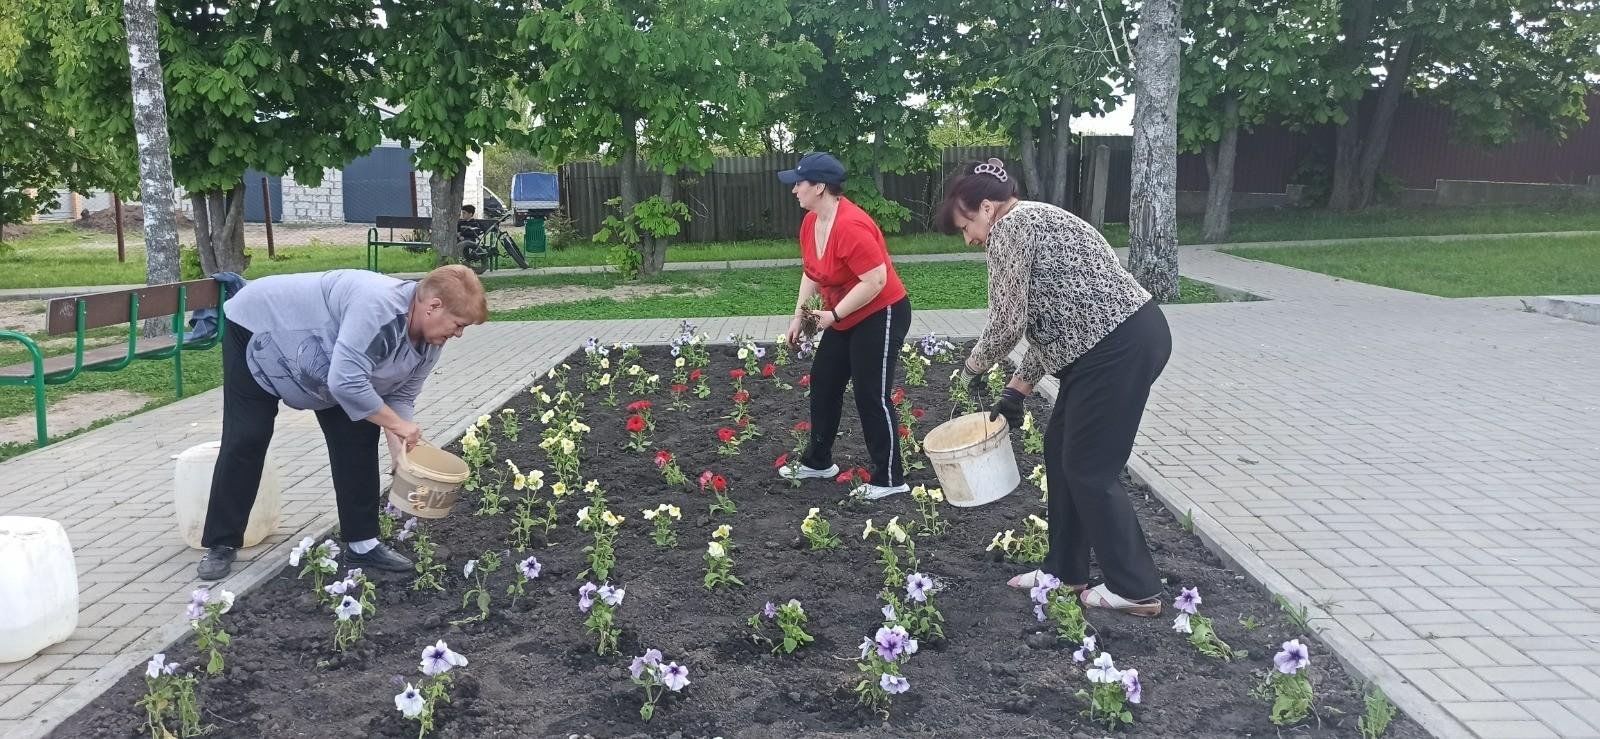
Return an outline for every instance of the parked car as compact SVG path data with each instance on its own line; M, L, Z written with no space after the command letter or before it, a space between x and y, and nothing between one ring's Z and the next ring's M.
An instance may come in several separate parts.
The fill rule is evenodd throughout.
M483 211L480 215L484 218L489 219L497 219L506 212L505 204L500 197L487 187L483 187L482 194Z
M559 183L557 174L540 172L524 172L513 175L511 197L513 210L515 214L514 222L519 226L529 217L543 217L560 207L559 196Z

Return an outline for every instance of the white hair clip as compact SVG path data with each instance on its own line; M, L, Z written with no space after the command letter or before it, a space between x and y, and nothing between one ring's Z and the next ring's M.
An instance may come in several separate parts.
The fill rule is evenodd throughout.
M996 159L990 159L989 161L982 163L976 165L973 170L973 174L990 174L1003 183L1008 181L1008 175L1005 170L1002 163Z

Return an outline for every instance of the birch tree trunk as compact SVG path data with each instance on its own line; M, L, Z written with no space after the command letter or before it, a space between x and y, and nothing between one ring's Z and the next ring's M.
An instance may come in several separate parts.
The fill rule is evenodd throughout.
M1132 184L1129 220L1129 268L1138 281L1158 299L1167 303L1179 295L1176 220L1176 113L1179 76L1179 24L1177 0L1151 0L1142 7L1135 53Z
M1072 112L1072 98L1068 92L1063 91L1058 99L1054 126L1050 170L1049 202L1065 209L1070 209L1070 200L1075 193L1074 178L1075 172L1069 168L1069 153L1071 145L1070 121Z
M133 113L140 172L140 192L143 212L147 263L147 284L175 283L180 277L179 248L174 212L175 198L162 69L159 54L155 0L124 0L123 10L128 50ZM170 333L170 318L146 321L144 331L147 336Z
M1239 125L1238 98L1230 96L1223 101L1223 119L1220 141L1207 147L1205 154L1209 178L1207 198L1202 237L1204 243L1220 243L1225 240L1230 227L1231 213L1231 197L1234 186L1234 177Z

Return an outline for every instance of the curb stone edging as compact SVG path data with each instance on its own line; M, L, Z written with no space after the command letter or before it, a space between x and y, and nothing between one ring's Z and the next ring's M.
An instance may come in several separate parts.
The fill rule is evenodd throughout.
M1359 678L1378 685L1390 701L1437 739L1472 739L1476 735L1409 682L1354 634L1282 576L1202 508L1197 508L1187 496L1171 488L1160 474L1136 453L1131 456L1127 466L1131 476L1146 487L1176 518L1192 515L1195 534L1208 549L1267 593L1282 597L1295 607L1306 609L1313 633L1326 643L1338 659ZM1048 376L1041 379L1036 390L1053 406L1059 381ZM1009 357L1014 362L1020 362L1022 354L1019 350Z
M90 705L138 664L147 660L151 654L164 651L184 638L191 631L188 624L179 619L136 641L89 677L64 691L61 700L31 716L18 739L42 738L66 720ZM296 532L258 556L246 567L224 580L209 586L215 588L229 586L241 598L265 583L282 570L289 552L301 537L308 536L319 539L329 536L337 526L337 511L327 511ZM447 429L442 436L452 442L459 438L478 417L503 405L580 347L582 343L574 342L547 363L540 363L521 379L491 396ZM219 388L207 392L221 392Z

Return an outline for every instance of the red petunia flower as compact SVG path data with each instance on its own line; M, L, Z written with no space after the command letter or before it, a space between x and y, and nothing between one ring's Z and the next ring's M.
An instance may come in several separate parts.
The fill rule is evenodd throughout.
M701 473L698 479L699 485L702 490L709 486L713 478L713 473L708 470Z
M702 371L700 369L696 369L691 371L688 378L691 382L695 382L699 381L702 375Z
M912 408L911 415L916 419L921 419L924 417L925 413L924 409L918 408Z
M655 464L658 468L662 468L673 461L673 456L669 451L663 450L659 450L655 457Z
M853 472L848 470L841 473L835 477L837 483L848 484L853 478Z
M904 424L901 424L898 429L899 436L903 438L910 437L912 433L910 427Z
M636 433L643 432L646 428L646 423L643 417L636 415L628 417L626 424L627 431L631 433Z
M805 374L799 379L798 384L801 387L809 387L811 383L811 378L809 374Z
M788 454L787 452L779 456L774 463L774 468L780 468L785 466L788 462Z
M737 425L742 429L749 425L749 418L741 418L737 420Z
M898 405L904 402L906 394L903 388L896 388L891 396L891 400L894 404Z
M747 373L743 369L737 368L730 371L729 373L730 379L739 380L745 377Z
M734 440L737 434L731 429L726 427L721 427L717 432L720 440L724 443L728 443Z
M689 389L688 385L678 384L673 384L671 389L674 394L681 394L688 391Z
M749 402L750 396L748 391L740 390L733 395L733 400L737 403L744 403Z
M775 365L772 363L766 363L762 369L762 376L765 378L770 378L774 376L776 369Z
M627 410L634 413L651 409L654 405L648 400L638 400L628 405Z
M727 483L724 477L720 475L714 475L711 480L710 483L712 490L718 493L726 492Z
M859 467L854 470L854 474L861 479L865 481L870 480L870 471L863 467Z
M808 421L800 421L793 426L794 430L798 432L809 432L811 429L811 423Z

